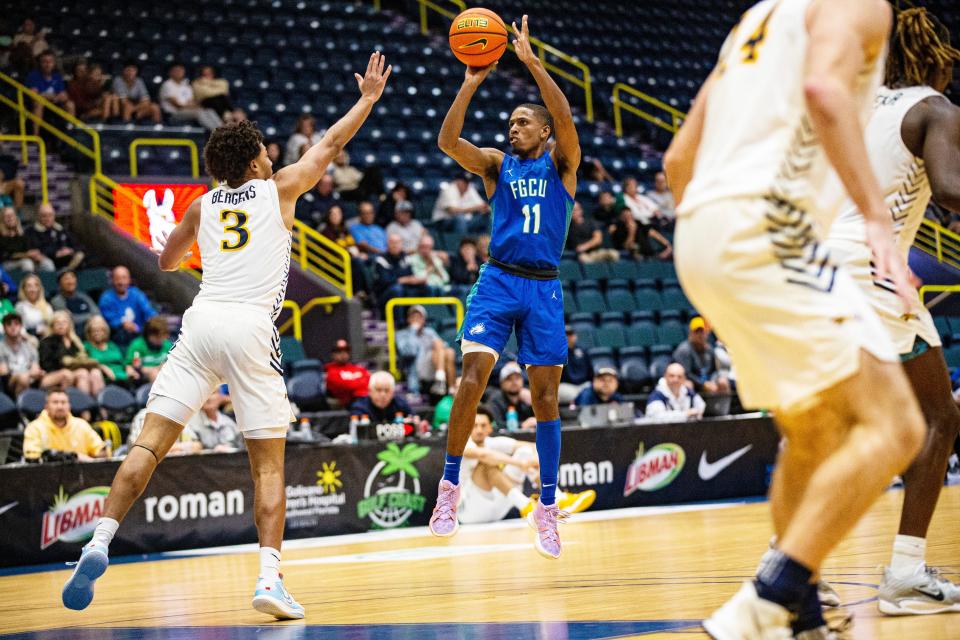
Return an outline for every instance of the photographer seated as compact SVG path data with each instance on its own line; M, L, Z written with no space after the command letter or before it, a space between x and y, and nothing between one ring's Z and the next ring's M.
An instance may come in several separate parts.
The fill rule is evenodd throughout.
M25 459L35 461L48 456L46 452L53 451L74 453L80 462L87 462L99 458L109 458L109 448L88 422L71 414L70 401L65 391L57 389L48 392L45 408L37 419L30 423L24 433L23 450Z

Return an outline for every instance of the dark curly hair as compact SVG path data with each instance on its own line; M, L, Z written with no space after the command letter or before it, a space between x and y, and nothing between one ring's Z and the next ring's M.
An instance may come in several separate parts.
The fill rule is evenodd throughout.
M241 182L251 161L255 159L261 152L260 146L263 141L263 136L254 123L247 121L235 122L217 128L211 135L204 148L204 160L207 173L217 181L235 185Z

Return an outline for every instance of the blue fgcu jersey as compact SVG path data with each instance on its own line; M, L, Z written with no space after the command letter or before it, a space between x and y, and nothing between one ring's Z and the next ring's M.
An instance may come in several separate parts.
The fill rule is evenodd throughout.
M492 213L492 227L490 255L500 262L540 269L556 269L560 262L570 221L574 201L564 186L550 155L545 153L541 158L524 160L508 155L504 155L496 190L490 202Z

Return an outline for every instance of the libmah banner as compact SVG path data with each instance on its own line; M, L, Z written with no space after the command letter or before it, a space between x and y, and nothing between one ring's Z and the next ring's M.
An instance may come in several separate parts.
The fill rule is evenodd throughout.
M559 486L570 490L596 489L598 496L594 509L681 503L764 495L779 441L769 418L743 418L676 424L657 424L590 429L564 428ZM286 457L287 508L286 539L294 539L427 524L443 469L444 437L393 444L369 443L353 446L288 445ZM111 549L114 556L255 542L253 486L245 453L167 458L123 523ZM0 567L74 560L90 538L118 465L118 461L0 467Z

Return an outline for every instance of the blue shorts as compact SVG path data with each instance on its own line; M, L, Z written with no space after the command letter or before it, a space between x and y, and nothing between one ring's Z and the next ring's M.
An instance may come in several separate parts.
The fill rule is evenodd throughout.
M519 362L526 365L565 365L567 361L567 342L565 332L563 294L560 280L536 280L509 274L490 264L484 264L481 268L479 278L468 296L466 314L458 338L476 342L502 353L512 331L516 328Z

